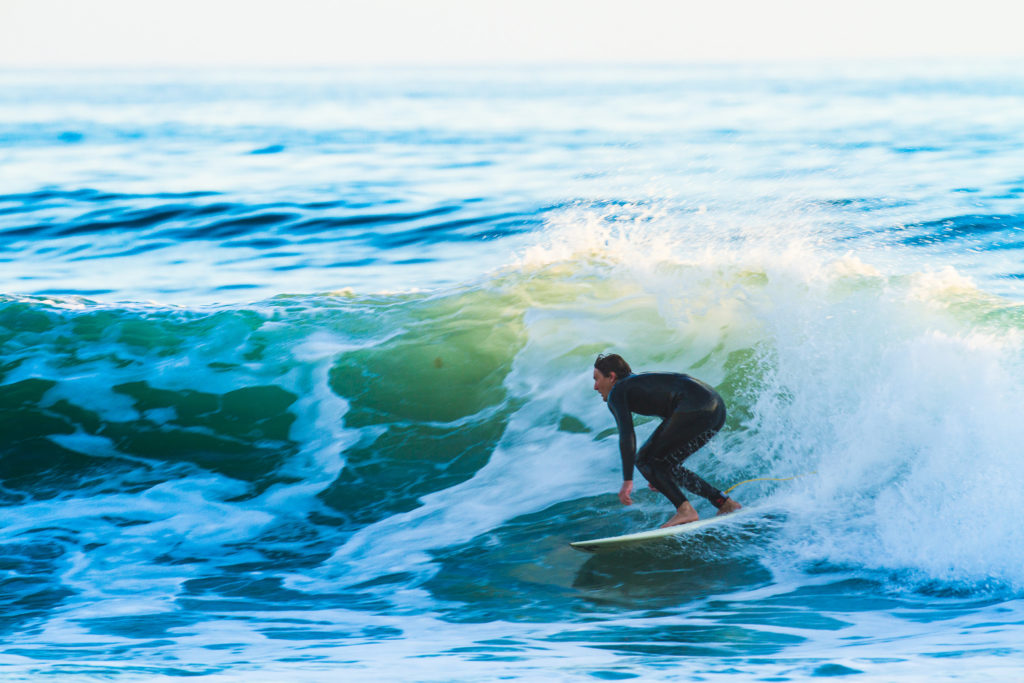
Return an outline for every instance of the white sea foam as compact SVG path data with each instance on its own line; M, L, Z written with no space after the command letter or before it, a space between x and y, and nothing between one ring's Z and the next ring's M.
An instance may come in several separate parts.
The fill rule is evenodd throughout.
M614 472L614 446L546 432L533 412L574 415L596 432L611 425L601 406L593 401L585 371L595 350L620 350L639 368L689 371L716 384L743 385L731 408L747 417L693 461L723 483L750 476L803 478L790 484L749 486L736 493L789 506L795 516L788 542L802 562L825 562L912 573L920 578L969 583L994 579L1024 585L1024 536L1008 511L1024 503L1014 484L1024 473L1015 464L1015 445L1024 442L1024 425L1015 416L1023 394L1022 329L988 320L999 304L954 269L894 272L891 259L877 265L851 253L833 254L801 239L781 248L758 242L681 251L678 231L672 245L657 231L616 231L600 216L555 233L563 240L557 247L541 246L526 252L521 266L541 279L531 286L559 291L557 302L536 300L524 313L529 335L506 385L532 404L517 414L492 462L471 481L427 498L425 507L392 523L412 526L425 547L465 540L483 528L553 503L543 483L554 483L567 497L584 493L576 477L595 487L600 477L575 470L578 462L559 458L566 446L576 458L595 458L604 477ZM488 492L510 504L485 511L461 498L463 491ZM738 352L754 354L742 370L731 359ZM547 441L549 458L530 450ZM521 437L532 430L545 435L537 440ZM524 489L539 492L535 497L518 495ZM460 527L448 519L469 519Z

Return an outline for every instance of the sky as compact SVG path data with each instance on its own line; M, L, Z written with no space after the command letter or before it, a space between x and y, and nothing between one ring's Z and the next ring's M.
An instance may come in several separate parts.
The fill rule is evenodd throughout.
M0 67L261 66L406 65L749 62L789 60L942 57L1024 57L1024 1L1005 0L675 0L175 0L0 0Z

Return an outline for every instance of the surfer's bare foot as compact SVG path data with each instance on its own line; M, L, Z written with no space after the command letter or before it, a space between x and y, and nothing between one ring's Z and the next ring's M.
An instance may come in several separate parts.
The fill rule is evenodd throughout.
M730 498L726 498L725 502L718 509L717 515L720 515L729 513L734 512L742 508L742 505Z
M676 514L660 527L663 528L683 524L699 520L699 515L689 502L685 502L677 508Z

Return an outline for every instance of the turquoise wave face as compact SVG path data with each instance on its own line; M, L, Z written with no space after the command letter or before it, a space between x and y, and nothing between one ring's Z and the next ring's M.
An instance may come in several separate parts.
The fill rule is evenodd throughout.
M889 277L849 257L808 265L809 251L761 268L727 254L699 263L664 263L638 269L634 263L587 259L525 265L468 287L430 294L287 296L250 306L198 310L112 306L79 299L7 298L0 306L0 404L8 437L2 462L3 492L10 504L141 491L160 483L214 475L230 482L232 500L250 501L294 488L304 490L305 510L336 533L347 534L415 510L459 487L495 486L482 495L500 497L538 485L547 491L553 471L581 476L566 489L589 500L614 485L613 425L590 385L589 368L595 354L614 348L630 356L637 368L684 370L716 385L729 404L728 426L703 465L721 486L756 477L783 478L818 470L817 484L800 483L804 496L865 502L914 485L913 469L939 467L920 454L921 442L944 448L926 430L954 438L955 405L935 399L931 391L1005 402L1017 369L1012 360L1020 325L1016 309L992 300L953 273ZM1004 408L974 402L976 416L962 425L964 444L983 433ZM860 478L856 492L837 490L840 461L872 463L841 474ZM746 497L756 500L774 495L778 485L752 484ZM488 467L518 466L504 481L491 482Z
M1014 444L1019 442L1021 314L952 271L889 275L849 255L837 258L795 243L784 253L753 248L687 251L685 258L641 258L648 244L619 244L614 259L589 251L585 242L572 256L547 247L525 255L522 263L471 285L430 293L281 296L252 305L191 309L103 304L79 298L5 297L0 304L0 408L6 437L0 457L4 564L11 572L0 626L30 660L46 649L67 660L129 651L148 675L172 675L159 660L196 641L213 648L209 668L182 670L221 675L244 660L273 671L299 644L327 662L353 646L372 659L377 648L443 649L460 662L501 656L515 669L566 656L570 670L605 671L572 656L577 647L604 652L613 671L630 657L785 657L810 664L827 633L861 634L876 652L937 647L927 634L905 634L898 648L871 634L884 613L914 611L927 621L978 613L1016 598L1022 581L1017 525L983 505L993 496L1016 505ZM755 511L752 522L651 553L589 558L568 548L567 541L655 527L671 512L658 494L641 490L632 509L617 503L618 461L611 416L590 386L593 356L609 349L625 354L636 369L686 371L718 387L730 409L726 428L691 463L720 488L749 479L733 495ZM89 636L87 647L53 635L55 628ZM94 608L130 604L126 614ZM698 612L703 625L679 624ZM637 424L642 439L656 424Z

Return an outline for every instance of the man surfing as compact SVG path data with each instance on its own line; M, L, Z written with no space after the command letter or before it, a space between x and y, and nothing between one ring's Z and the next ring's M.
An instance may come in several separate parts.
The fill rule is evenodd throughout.
M650 484L652 489L665 495L676 508L676 513L661 528L698 521L699 515L680 490L680 484L688 490L707 499L722 514L739 510L742 506L683 466L684 461L708 442L724 425L726 417L724 401L714 389L699 380L684 374L674 373L648 373L634 374L626 361L617 354L601 354L594 362L594 389L599 392L614 416L619 433L619 446L622 463L623 483L618 495L624 505L632 505L634 463ZM638 451L632 417L632 413L659 417L663 420L648 440Z

